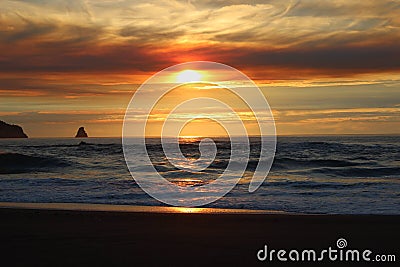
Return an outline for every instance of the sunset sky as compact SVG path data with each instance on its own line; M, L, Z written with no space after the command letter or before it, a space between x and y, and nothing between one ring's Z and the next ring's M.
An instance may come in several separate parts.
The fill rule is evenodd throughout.
M277 133L281 135L310 134L387 134L400 133L400 1L377 0L355 1L336 0L296 1L247 1L225 0L185 1L75 0L36 0L16 1L0 0L0 120L21 125L30 137L72 137L79 126L84 126L90 136L121 136L122 122L126 107L138 86L155 73L174 64L200 60L220 62L239 69L256 82L268 100L276 120ZM205 120L195 122L201 125L211 123Z

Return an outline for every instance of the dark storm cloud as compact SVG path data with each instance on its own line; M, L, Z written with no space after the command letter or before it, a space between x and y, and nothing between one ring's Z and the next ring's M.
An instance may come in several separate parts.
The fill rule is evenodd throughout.
M76 73L99 72L109 72L113 73L118 72L126 72L135 70L146 71L152 71L162 66L167 66L167 59L160 58L160 55L153 53L142 47L129 46L125 45L111 46L84 45L80 46L76 46L73 44L62 42L50 42L37 45L30 53L25 53L26 47L22 47L20 52L18 49L11 52L8 56L0 58L0 72L72 72Z
M360 47L352 46L299 49L293 48L276 50L250 49L245 47L234 49L220 46L189 48L174 47L164 51L157 50L150 47L130 45L120 45L98 46L94 44L85 44L81 47L62 42L50 42L38 44L31 53L25 53L24 49L12 51L8 55L0 58L0 72L7 72L98 72L103 73L108 72L113 73L120 72L125 73L133 71L146 71L153 72L178 62L181 55L189 55L199 60L213 60L222 62L242 69L265 68L289 69L302 71L307 70L313 73L349 75L363 73L394 71L400 71L400 47L396 44L381 44Z
M155 72L172 64L195 60L217 61L247 70L290 69L294 72L306 72L310 75L349 75L374 72L396 71L400 70L400 61L398 41L400 35L398 15L399 3L391 1L369 1L357 3L341 1L254 1L244 2L235 0L211 1L167 1L163 2L147 1L69 1L32 0L28 1L5 1L0 18L0 50L5 51L0 58L0 72L21 72L110 73Z
M297 70L303 70L301 69L311 70L316 73L320 72L325 73L348 75L360 73L391 71L400 71L400 47L396 44L385 45L354 47L335 47L303 49L288 49L268 51L255 51L251 50L237 51L242 54L242 57L232 58L232 64L245 67L247 66L275 68L283 68Z

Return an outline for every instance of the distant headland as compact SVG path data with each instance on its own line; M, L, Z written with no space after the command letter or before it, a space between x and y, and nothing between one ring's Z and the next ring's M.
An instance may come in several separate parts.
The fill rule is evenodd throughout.
M74 137L79 138L87 138L88 136L86 132L84 127L80 127L77 132L76 136Z
M0 120L0 138L28 138L28 137L20 126L16 125L9 124L5 122Z

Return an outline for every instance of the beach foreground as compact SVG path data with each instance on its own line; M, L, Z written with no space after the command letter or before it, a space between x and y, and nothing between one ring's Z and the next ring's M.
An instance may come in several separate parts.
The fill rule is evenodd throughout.
M271 249L326 249L330 247L336 248L336 241L340 238L345 238L348 243L347 247L361 250L368 249L377 254L394 254L399 258L397 242L400 238L400 216L309 215L276 213L244 212L196 213L196 209L183 210L175 212L112 211L65 209L10 208L2 207L0 211L0 222L1 256L2 266L26 265L24 266L113 266L117 265L134 266L192 266L196 265L213 266L239 266L262 265L266 266L283 265L276 260L272 262L261 262L257 260L257 252L266 245ZM341 263L324 261L324 265L337 265ZM286 265L297 265L287 261ZM381 263L386 266L390 263Z

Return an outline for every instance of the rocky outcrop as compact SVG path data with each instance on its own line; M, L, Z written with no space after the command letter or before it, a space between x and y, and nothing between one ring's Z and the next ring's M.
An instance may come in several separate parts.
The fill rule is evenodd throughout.
M87 138L88 136L84 128L85 127L80 127L77 132L76 136L74 137L79 138Z
M12 125L0 120L0 138L28 138L28 136L26 135L21 127L17 125Z

